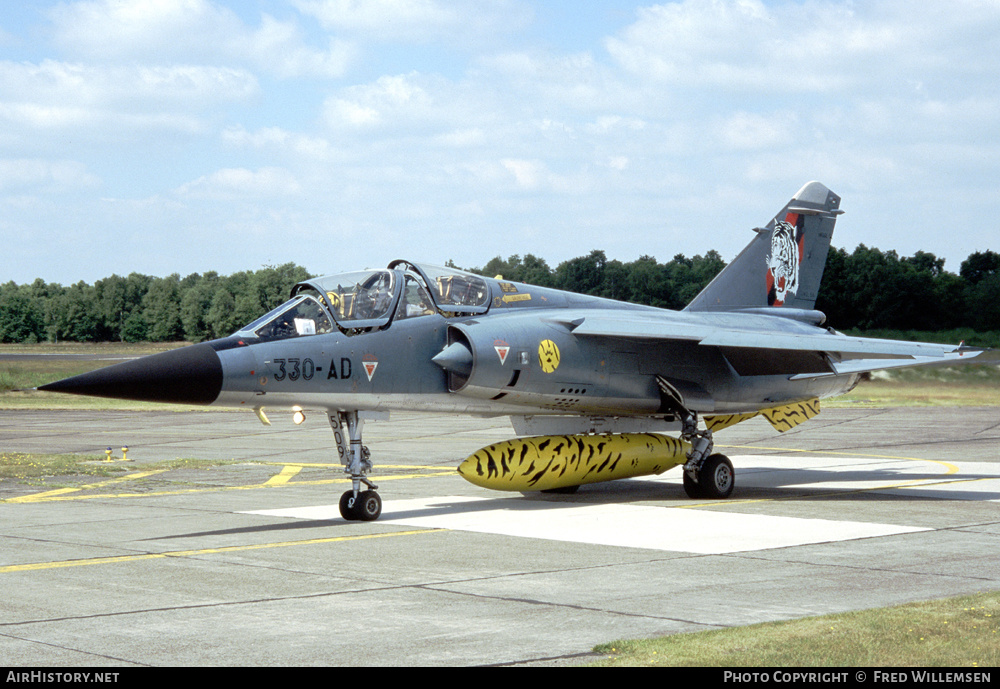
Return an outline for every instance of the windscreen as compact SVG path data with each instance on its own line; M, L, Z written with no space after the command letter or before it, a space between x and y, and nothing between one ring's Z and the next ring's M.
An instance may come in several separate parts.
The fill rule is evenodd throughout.
M332 331L332 324L324 309L315 298L307 296L298 296L271 312L268 320L259 319L246 328L257 326L253 331L256 336L262 339L282 339L328 333ZM256 324L263 322L260 326Z

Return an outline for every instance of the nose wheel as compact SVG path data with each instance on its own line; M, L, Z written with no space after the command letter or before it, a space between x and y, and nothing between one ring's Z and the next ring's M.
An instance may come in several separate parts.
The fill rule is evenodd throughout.
M380 516L382 508L382 500L378 493L373 490L363 491L357 494L352 490L344 493L341 497L339 505L341 516L347 521L374 521Z

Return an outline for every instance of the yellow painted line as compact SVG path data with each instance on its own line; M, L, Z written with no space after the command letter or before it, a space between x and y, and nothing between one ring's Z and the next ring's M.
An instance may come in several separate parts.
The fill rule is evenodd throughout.
M449 529L424 529L410 531L335 537L270 543L179 551L83 559L34 563L0 567L0 574L86 566L101 565L169 558L194 557L215 554L297 546L301 546L415 535L444 532Z
M286 484L292 478L300 472L302 468L301 466L296 466L290 465L284 467L281 472L264 483L264 486L272 487Z
M23 503L32 502L69 501L94 499L127 498L144 498L239 490L253 490L265 488L280 488L286 486L324 485L341 484L351 484L351 478L332 479L301 481L271 485L266 483L241 486L231 486L136 493L107 493L83 495L53 495L49 497L37 497L42 494L0 500L0 502L19 502ZM414 474L391 476L378 476L374 477L380 483L387 481L446 476L459 476L454 468L436 473Z
M68 488L57 489L37 494L8 499L6 502L28 502L36 500L42 500L51 498L57 496L63 495L80 491L83 487L74 487Z
M163 473L168 470L154 470L152 471L140 472L96 483L83 485L76 487L58 489L35 494L2 500L1 502L21 503L62 499L65 495L87 489L101 488L106 486L143 478L153 475Z

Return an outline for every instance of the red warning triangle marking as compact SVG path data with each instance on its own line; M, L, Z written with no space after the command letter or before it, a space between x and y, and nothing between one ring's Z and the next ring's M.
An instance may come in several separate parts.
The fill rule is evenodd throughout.
M377 361L364 361L363 366L366 372L368 380L371 381L377 367L378 363Z
M504 364L510 349L510 345L495 345L494 348L497 353L502 366Z

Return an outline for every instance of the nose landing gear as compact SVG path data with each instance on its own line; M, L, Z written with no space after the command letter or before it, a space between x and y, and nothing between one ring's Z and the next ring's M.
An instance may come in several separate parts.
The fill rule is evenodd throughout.
M342 495L339 502L339 509L342 517L349 521L374 521L381 515L382 501L377 491L377 487L365 475L373 469L369 449L362 444L362 429L364 420L358 411L339 411L328 416L337 441L339 457L345 472L351 475L353 487ZM363 483L367 490L360 489Z

